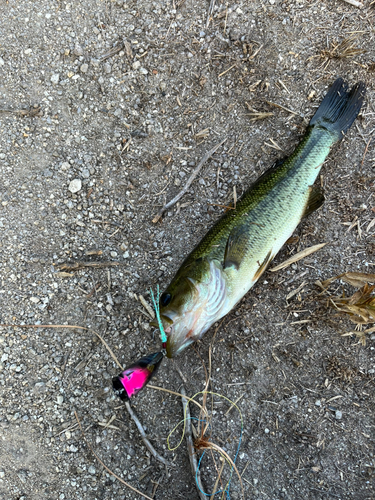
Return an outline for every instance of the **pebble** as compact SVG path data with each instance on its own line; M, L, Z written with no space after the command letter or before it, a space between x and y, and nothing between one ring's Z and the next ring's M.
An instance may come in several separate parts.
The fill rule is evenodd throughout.
M60 75L56 73L51 76L51 82L54 84L58 84L60 79Z
M80 67L80 71L83 73L87 73L88 69L88 64L86 63L82 64Z
M81 190L82 186L82 181L79 179L73 179L69 184L68 189L72 194L76 193Z
M57 404L61 405L63 403L64 399L62 395L58 395L56 399L57 403Z
M3 66L5 64L4 60L0 57L0 66Z
M70 166L71 165L67 162L63 162L61 165L61 170L65 171L69 170Z
M78 44L76 44L74 49L73 52L76 56L81 56L83 55L83 51L82 47Z
M141 66L141 65L140 61L136 61L132 64L132 68L135 70L139 69Z
M88 467L88 472L93 475L96 473L96 470L94 466L92 465L90 465L89 469Z
M342 418L342 412L338 410L337 409L335 413L335 417L337 420L341 420Z

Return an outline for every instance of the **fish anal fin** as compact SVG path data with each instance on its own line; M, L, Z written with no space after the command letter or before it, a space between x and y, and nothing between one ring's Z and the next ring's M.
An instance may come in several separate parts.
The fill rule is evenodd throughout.
M257 281L267 268L270 263L273 259L272 251L270 250L267 254L265 258L262 263L260 263L259 267L254 276L252 280L253 281Z
M223 268L233 267L238 270L245 255L247 250L248 244L248 228L246 224L243 224L233 229L228 238L225 250L224 257Z
M323 189L318 186L311 186L308 200L302 217L306 217L316 210L321 207L324 202L325 199Z

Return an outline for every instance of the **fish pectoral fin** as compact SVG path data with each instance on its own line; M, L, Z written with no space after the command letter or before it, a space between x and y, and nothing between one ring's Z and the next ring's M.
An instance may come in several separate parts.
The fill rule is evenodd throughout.
M248 224L244 224L234 228L231 232L228 238L225 250L224 257L223 268L233 267L238 270L247 250L249 237L248 236Z
M318 186L312 186L308 189L310 190L309 196L304 212L302 216L303 218L308 216L309 215L314 211L321 207L325 200L324 193L322 188Z

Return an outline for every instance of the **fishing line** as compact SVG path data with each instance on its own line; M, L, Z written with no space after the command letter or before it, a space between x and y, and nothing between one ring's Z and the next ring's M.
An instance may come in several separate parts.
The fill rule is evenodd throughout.
M236 403L235 403L225 396L218 393L213 392L209 391L200 391L190 398L186 398L189 402L194 400L197 396L201 395L208 394L217 396L226 400L234 406L237 410L240 416L241 422L241 428L239 440L235 456L233 462L230 461L229 457L220 451L219 447L213 446L208 445L208 447L217 451L225 460L231 467L230 477L224 489L217 492L214 494L226 492L227 499L230 500L230 495L229 491L234 469L233 465L235 465L241 445L243 432L243 419L241 411ZM184 414L184 419L179 422L172 430L169 434L167 438L168 449L172 451L176 450L181 444L184 438L187 418L186 417L186 408ZM170 445L170 437L174 432L183 422L183 429L181 438L179 442L173 449ZM208 494L203 491L198 484L197 477L201 462L205 453L205 450L201 456L199 460L195 479L198 487L201 492L206 496L211 496L212 494Z

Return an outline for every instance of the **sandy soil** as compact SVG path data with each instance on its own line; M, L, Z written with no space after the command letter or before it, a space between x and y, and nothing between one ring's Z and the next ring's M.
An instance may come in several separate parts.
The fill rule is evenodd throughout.
M35 328L0 327L0 497L5 500L141 499L99 464L82 436L74 412L79 416L86 438L106 467L152 499L199 499L184 440L176 450L168 451L167 437L184 416L180 397L152 389L143 390L132 403L154 446L174 466L166 467L150 455L120 400L112 394L111 378L120 371L111 355L92 330L100 334L123 366L159 348L158 334L154 334L139 295L149 301L148 288L165 287L185 257L232 200L235 187L238 198L252 181L277 159L291 152L330 84L340 75L351 84L362 79L367 85L367 98L361 114L341 144L334 148L324 166L320 180L326 191L326 205L299 225L292 240L276 257L275 265L308 246L328 242L323 249L281 271L268 272L217 328L212 328L199 343L174 361L166 360L152 383L179 393L182 382L175 365L186 375L185 389L190 397L204 388L212 350L211 390L237 403L243 417L243 433L236 464L241 475L245 499L375 499L374 334L366 334L365 346L356 335L341 336L355 325L336 313L315 283L347 271L375 272L374 214L374 77L375 73L374 2L363 0L361 8L340 0L262 0L232 2L85 0L79 2L10 0L0 6L0 324L63 325L67 327ZM216 396L207 400L210 439L235 459L241 431L240 414L226 399ZM151 222L161 206L179 192L204 154L225 137L226 141L205 165L187 193L157 224ZM201 462L202 484L207 495L213 491L220 462L207 451ZM353 287L336 281L329 289L329 294L354 293ZM239 481L234 473L229 491L232 500L243 498ZM91 263L78 270L60 269L61 263ZM224 489L231 473L227 463L220 478ZM177 446L182 427L171 436L171 447ZM192 417L199 418L199 410L191 404ZM255 113L269 113L255 121Z

